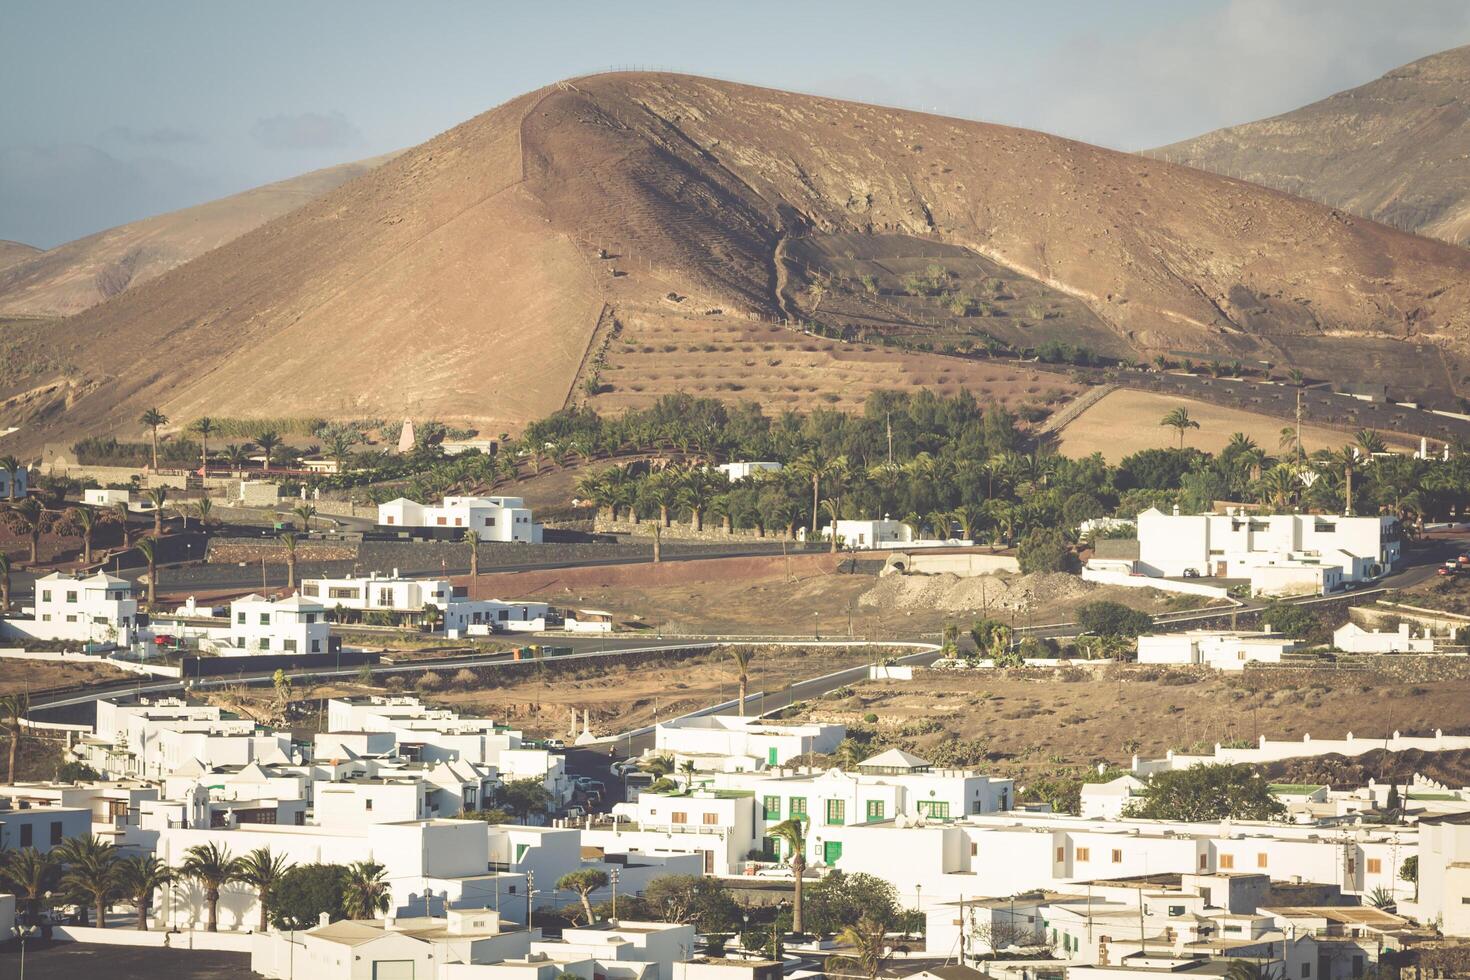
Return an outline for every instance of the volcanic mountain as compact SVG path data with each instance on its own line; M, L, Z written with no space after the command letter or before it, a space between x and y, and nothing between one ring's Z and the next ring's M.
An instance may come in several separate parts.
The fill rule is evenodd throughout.
M1034 347L1052 339L1131 360L1171 351L1206 359L1302 364L1318 377L1371 378L1388 371L1427 394L1451 392L1470 341L1470 253L1242 181L1024 130L671 74L616 73L560 83L510 101L189 262L29 339L35 364L64 363L49 388L41 374L8 380L10 392L32 392L3 418L29 440L128 427L142 408L156 405L177 421L210 416L436 417L498 432L586 397L609 408L643 403L665 390L701 391L778 408L850 403L875 386L927 385L1054 401L1070 393L1065 376L940 352Z
M322 169L203 204L125 224L43 251L9 242L0 242L0 316L64 316L77 313L184 263L314 199L391 158L392 154Z
M1150 152L1152 156L1242 178L1308 197L1397 227L1461 244L1470 244L1470 47L1461 47L1427 57L1396 69L1374 81L1282 115L1216 131Z

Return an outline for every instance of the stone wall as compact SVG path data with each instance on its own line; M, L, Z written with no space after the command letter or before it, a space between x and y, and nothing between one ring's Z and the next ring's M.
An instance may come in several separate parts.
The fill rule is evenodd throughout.
M703 529L696 531L690 523L676 521L662 530L662 541L667 542L678 540L711 541L738 541L747 543L755 541L773 541L779 544L782 534L774 529L762 537L753 529L736 529L729 533L725 532L719 518L706 519ZM621 520L613 521L598 517L593 523L594 532L652 538L657 519L647 520L636 523ZM791 546L800 547L797 541L787 539Z

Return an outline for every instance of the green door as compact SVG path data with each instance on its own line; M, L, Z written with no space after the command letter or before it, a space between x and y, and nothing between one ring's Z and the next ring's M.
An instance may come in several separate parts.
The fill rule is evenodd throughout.
M842 855L842 843L830 841L824 843L823 856L824 863L830 867L835 865Z
M768 765L773 767L778 764L778 752L777 748L773 746L768 748Z

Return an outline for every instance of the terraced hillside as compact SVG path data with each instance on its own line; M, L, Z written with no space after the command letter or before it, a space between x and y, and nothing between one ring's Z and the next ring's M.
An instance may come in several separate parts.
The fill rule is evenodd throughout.
M156 404L177 421L204 415L430 416L501 432L586 394L631 403L661 387L778 397L804 407L848 401L865 384L986 384L1028 395L1033 370L933 353L964 343L1035 347L1051 339L1132 358L1176 350L1289 365L1310 351L1312 371L1347 379L1364 375L1359 345L1416 343L1440 352L1446 373L1408 378L1424 399L1452 399L1470 343L1470 254L1238 181L1022 130L669 74L606 74L559 84L495 108L249 233L76 316L35 342L72 367L49 402L36 398L0 421L22 427L11 439L22 446L108 428L127 430L142 408ZM739 349L783 325L792 331L781 353ZM823 345L797 330L806 321L840 338L849 326L855 343ZM908 279L929 275L938 248L945 282L898 294ZM15 378L10 389L38 390L47 377ZM28 352L26 363L47 364L46 350ZM878 288L853 288L870 274Z

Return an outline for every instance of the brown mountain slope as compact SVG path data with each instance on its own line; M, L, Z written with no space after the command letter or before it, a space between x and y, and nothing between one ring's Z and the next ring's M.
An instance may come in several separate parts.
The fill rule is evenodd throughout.
M499 429L560 407L609 354L617 357L613 396L641 392L642 378L664 373L674 343L638 343L676 318L680 344L707 352L751 343L750 320L870 318L878 331L926 318L879 295L854 292L829 305L809 287L829 261L900 267L932 242L974 252L965 276L1002 269L1037 307L1006 322L1011 337L1038 343L1061 321L1069 342L1141 355L1168 349L1305 364L1320 376L1362 377L1366 346L1429 352L1413 382L1446 390L1459 379L1439 362L1442 345L1452 366L1470 339L1470 252L1401 233L1253 185L1032 132L675 75L610 74L557 84L489 111L247 235L67 321L48 341L72 355L66 407L54 404L24 438L127 427L141 408L156 403L178 421L201 415L433 415ZM846 382L833 365L855 347L792 334L805 357L778 366L805 404L846 398ZM709 390L749 398L785 358L755 349ZM987 363L923 354L890 377L893 384L938 383L939 366ZM842 236L911 244L860 251Z
M29 252L7 262L6 244L0 246L0 316L63 316L82 311L131 287L155 277L312 200L392 158L391 154L319 170L196 206L132 222L44 251L18 245Z
M42 250L30 245L8 240L0 240L0 270L41 254Z
M1150 152L1151 156L1249 180L1305 196L1402 228L1461 244L1470 243L1470 46L1433 55L1399 68L1374 81L1280 116L1215 131Z

